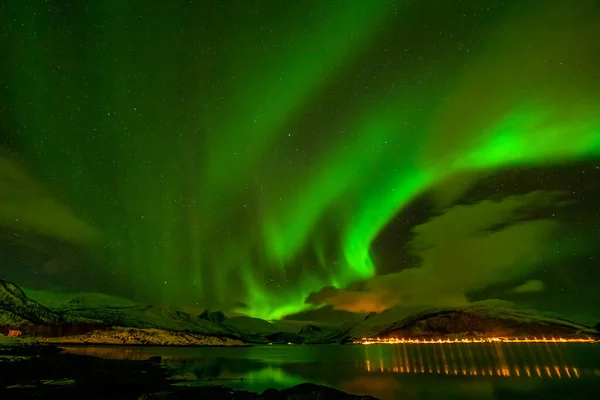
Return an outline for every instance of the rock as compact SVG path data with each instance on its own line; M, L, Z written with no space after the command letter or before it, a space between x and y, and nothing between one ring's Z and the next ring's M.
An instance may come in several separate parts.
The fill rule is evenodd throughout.
M339 390L324 386L308 383L304 383L290 388L277 391L270 390L263 392L259 398L262 398L266 400L282 400L286 399L301 400L313 400L317 399L322 400L377 400L373 397L348 394Z
M41 380L40 383L44 385L67 386L74 385L75 383L76 382L72 379L64 378L60 379L59 377L59 379L55 379Z
M86 398L85 393L95 393L96 398L136 398L145 393L156 393L168 389L169 385L167 371L160 365L141 361L123 360L107 360L95 357L64 354L45 355L41 354L37 357L33 357L20 361L14 361L9 364L0 362L0 388L22 385L37 384L35 389L21 389L6 398L14 398L18 393L23 398L73 398Z
M176 399L181 400L186 399L239 400L378 400L370 396L361 396L349 394L329 387L307 383L281 390L269 389L260 394L253 393L242 390L234 390L226 387L218 386L192 387L178 387L174 388L169 392L162 392L142 395L138 400L167 400Z
M160 400L169 399L171 395L169 392L161 392L157 393L145 394L139 397L138 400Z
M126 360L112 360L89 356L66 354L47 354L41 353L35 357L31 357L0 364L0 398L19 398L23 399L44 398L76 399L89 398L109 398L151 400L184 399L242 400L345 400L373 400L373 397L351 395L335 389L313 384L303 384L282 390L268 389L261 394L219 386L174 386L168 370L153 362ZM3 390L10 390L9 396L4 396ZM160 357L151 357L149 360L160 360Z

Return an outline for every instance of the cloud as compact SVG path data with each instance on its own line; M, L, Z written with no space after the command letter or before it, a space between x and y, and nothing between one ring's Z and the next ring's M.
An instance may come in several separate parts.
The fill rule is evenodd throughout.
M544 290L544 283L538 280L529 280L524 283L523 284L518 286L511 291L511 293L526 293L539 292Z
M77 244L85 243L95 240L99 237L99 232L93 227L75 215L68 206L52 197L40 182L31 177L23 166L19 164L16 160L0 151L0 227L4 227L18 231L27 231Z
M475 185L477 182L486 177L490 173L487 171L469 170L467 171L460 171L450 175L432 187L430 191L431 196L434 203L438 209L443 209L451 205Z
M469 304L468 293L495 284L508 282L531 273L547 254L545 244L556 226L555 222L547 219L526 219L526 210L533 206L558 204L558 192L535 191L524 195L509 196L499 201L486 200L470 205L458 205L414 228L414 237L408 245L409 251L421 260L420 265L400 272L377 276L358 287L341 289L327 287L309 295L306 300L310 304L330 304L336 309L357 312L382 311L391 307L459 306Z

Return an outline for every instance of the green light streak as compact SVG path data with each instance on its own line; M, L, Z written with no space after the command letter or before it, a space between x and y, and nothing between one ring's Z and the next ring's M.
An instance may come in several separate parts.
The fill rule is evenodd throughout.
M76 243L89 242L89 251L114 279L131 283L131 296L153 301L243 311L252 316L273 319L308 308L305 297L325 286L342 287L377 274L370 246L398 212L419 195L457 173L487 171L515 165L546 165L600 156L600 83L597 78L599 42L584 39L599 36L597 24L584 13L541 5L539 13L491 18L482 25L503 28L472 32L473 51L463 56L455 49L416 43L408 33L423 28L410 2L318 2L314 0L291 13L288 8L272 11L277 18L254 12L252 5L209 9L198 6L183 13L176 7L134 7L123 2L107 1L72 11L73 25L59 20L41 5L6 8L6 21L18 21L0 28L7 43L4 96L11 107L9 111L33 174L55 189L70 208L37 201L12 203L0 209L0 222L15 229L30 230ZM105 240L99 246L80 232ZM0 190L12 188L0 178ZM445 60L453 53L458 60Z
M231 71L233 78L225 89L228 97L233 100L233 109L227 108L227 115L235 114L237 118L229 118L224 115L211 140L211 148L206 169L210 175L209 184L218 186L233 179L246 177L251 168L264 154L273 143L277 134L286 135L281 130L288 120L296 116L311 98L317 95L326 81L335 75L340 69L361 55L360 49L367 46L377 27L381 25L390 7L384 2L357 2L349 6L345 0L334 0L321 4L311 12L314 17L293 20L290 26L280 33L283 38L280 49L266 55L249 50L261 45L261 35L253 36L247 35L243 29L234 46L240 51L234 56L238 63L241 57L244 63ZM245 22L249 30L260 29L260 21L250 19ZM232 151L231 141L237 145ZM230 140L222 141L223 134Z

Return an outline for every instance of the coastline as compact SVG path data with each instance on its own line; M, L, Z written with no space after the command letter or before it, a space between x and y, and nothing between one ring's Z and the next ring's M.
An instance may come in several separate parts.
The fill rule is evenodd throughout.
M160 346L191 346L198 347L203 346L226 347L247 347L249 344L239 339L193 333L163 330L154 328L149 329L113 327L106 330L95 330L79 335L48 337L39 337L36 339L43 343L60 344L66 345L70 344L89 345Z
M50 342L40 341L40 343L46 343L50 345L54 345L59 348L63 348L67 347L71 348L78 347L146 347L152 348L153 347L192 348L248 348L256 346L256 344L232 345L221 345L199 344L139 344L141 343L134 344L112 343L101 342L97 343L70 342L54 341Z
M198 386L176 385L184 381L173 379L169 370L162 365L160 357L151 357L141 360L104 359L95 356L70 354L53 344L43 344L29 339L19 340L0 341L0 398L23 399L59 398L64 400L95 399L149 400L154 399L187 399L208 398L216 400L270 400L303 399L376 400L374 397L349 394L333 388L309 383L304 383L284 389L268 389L261 393L257 393L220 386Z

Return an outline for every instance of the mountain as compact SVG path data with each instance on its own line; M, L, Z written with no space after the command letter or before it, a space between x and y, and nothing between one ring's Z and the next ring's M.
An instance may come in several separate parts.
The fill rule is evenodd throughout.
M0 280L0 332L5 334L10 330L21 330L25 336L45 337L47 341L98 343L113 343L113 338L122 343L137 344L199 344L222 345L244 345L240 333L219 323L197 317L171 307L141 304L131 300L97 293L58 293L21 289L15 284ZM222 313L213 313L212 317L216 320L223 317Z
M254 318L245 316L238 316L236 317L230 318L224 321L223 325L231 328L237 331L250 335L266 336L270 334L276 333L278 331L277 327L273 324L267 321L258 318Z
M591 328L565 319L555 318L532 312L522 311L481 306L454 309L431 311L411 316L390 326L379 332L378 336L383 337L459 335L476 336L517 337L548 336L563 337L596 336L597 332Z
M325 336L321 339L321 343L338 342L342 342L367 337L376 337L380 331L384 329L388 326L408 316L423 310L423 308L392 308L379 313L372 312L366 315L361 319L354 319L344 323L336 330Z
M141 304L129 299L97 293L60 293L23 289L11 283L0 280L0 333L6 333L12 329L21 330L25 336L44 337L46 341L99 344L121 344L226 345L243 345L247 343L304 343L311 340L311 334L301 334L291 320L275 324L261 319L242 316L227 318L223 312L206 310L199 315L193 315L168 306Z
M21 330L25 336L44 337L46 341L77 343L184 345L233 345L279 343L346 343L365 337L395 337L404 338L443 337L521 336L600 337L598 326L593 328L558 317L504 307L500 304L475 304L467 307L439 309L414 309L396 308L354 319L336 329L329 326L290 320L270 321L244 316L228 318L221 312L206 310L201 315L193 315L168 306L141 304L128 299L96 293L56 293L21 289L12 283L0 280L0 334L12 329Z
M159 329L175 331L188 331L201 334L231 334L232 332L217 323L200 318L168 306L141 304L125 298L110 296L98 293L55 293L43 291L25 290L31 299L45 305L53 311L71 320L79 320L84 319L112 326L128 327L144 329Z
M392 322L390 320L406 311L395 310L372 316L361 322L343 326L331 335L325 338L325 341L347 342L365 337L395 338L460 337L532 337L536 336L573 337L600 337L595 329L564 319L546 316L532 311L527 311L505 308L474 305L459 308L437 309L429 309L407 315Z
M220 311L212 312L207 309L201 314L200 314L199 318L205 320L215 323L221 323L227 319L223 312Z
M304 326L299 332L299 334L304 335L311 335L318 334L322 333L323 330L319 327L315 325L309 325L311 324Z
M28 298L20 288L12 283L0 280L0 325L9 324L15 325L30 324L54 324L68 322L56 313L34 301Z

